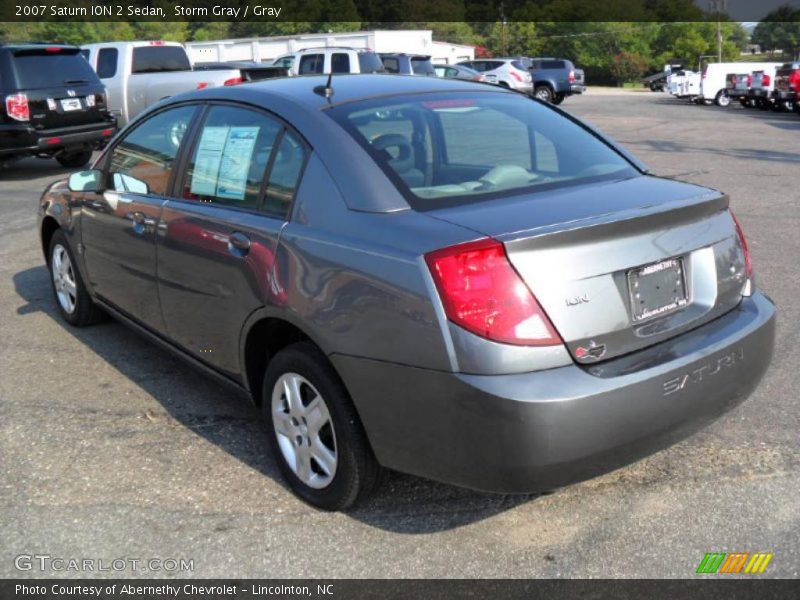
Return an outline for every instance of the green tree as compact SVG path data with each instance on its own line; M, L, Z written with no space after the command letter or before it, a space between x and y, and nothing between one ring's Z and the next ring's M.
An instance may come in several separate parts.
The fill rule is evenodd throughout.
M638 54L623 51L612 58L610 69L611 73L617 81L618 85L627 82L635 81L641 78L648 68L648 62L646 58Z
M782 50L784 54L792 58L800 58L800 9L794 10L789 5L785 5L768 14L754 29L752 37L752 42L759 45L765 50L769 51Z

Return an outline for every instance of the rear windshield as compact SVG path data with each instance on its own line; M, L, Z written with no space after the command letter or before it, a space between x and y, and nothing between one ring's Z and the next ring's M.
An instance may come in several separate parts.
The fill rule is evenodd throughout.
M384 72L384 66L379 56L373 52L363 52L358 54L360 70L361 73L371 73Z
M52 87L74 86L99 83L96 75L86 59L76 51L72 53L43 53L15 55L13 63L20 89L36 89Z
M626 159L578 124L548 107L515 94L471 93L427 94L344 104L329 110L329 114L363 146L415 209L424 210L599 180L629 178L639 174Z
M146 73L191 70L191 65L185 50L181 47L177 46L143 46L134 48L133 55L132 73Z
M414 74L423 75L436 75L432 64L429 58L425 57L412 57L410 61L412 69Z

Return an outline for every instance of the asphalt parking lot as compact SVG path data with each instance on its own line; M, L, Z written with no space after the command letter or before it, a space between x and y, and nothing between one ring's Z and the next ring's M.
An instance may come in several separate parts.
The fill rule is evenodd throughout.
M486 496L394 473L375 499L350 514L323 514L299 502L280 481L255 409L114 321L78 331L58 319L36 233L36 203L44 186L65 173L54 161L26 160L0 173L0 527L0 577L81 576L73 572L16 570L14 558L23 554L96 559L193 559L193 572L126 571L106 575L222 577L692 577L705 552L774 552L765 576L797 577L800 563L800 400L800 299L797 286L800 260L800 118L796 115L697 106L649 93L593 94L566 100L562 108L602 128L651 166L656 173L726 190L748 237L758 280L780 308L775 360L763 384L747 402L698 435L641 462L602 477L537 497Z

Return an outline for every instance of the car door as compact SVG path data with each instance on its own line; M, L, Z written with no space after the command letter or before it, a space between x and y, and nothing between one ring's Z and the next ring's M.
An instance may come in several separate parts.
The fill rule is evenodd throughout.
M187 155L185 173L177 185L176 198L168 200L164 208L165 235L158 252L159 295L169 337L190 353L235 379L241 373L239 349L240 334L246 318L260 306L280 303L282 286L276 274L275 257L281 230L287 220L296 187L308 153L304 142L282 122L264 111L228 104L215 104L208 108Z
M84 260L90 283L96 294L118 309L156 330L163 331L163 322L158 302L156 278L156 244L159 220L174 173L174 166L186 131L197 109L190 104L162 111L148 118L129 131L106 153L103 167L106 189L103 193L87 195L82 208L81 226Z

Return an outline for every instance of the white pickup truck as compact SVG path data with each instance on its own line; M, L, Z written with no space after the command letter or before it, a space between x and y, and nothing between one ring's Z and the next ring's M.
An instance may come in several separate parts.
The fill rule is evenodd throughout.
M120 128L147 107L163 99L184 92L202 88L236 84L242 82L240 69L226 69L195 71L184 46L175 42L151 41L91 43L82 47L82 52L107 89L109 110L116 116Z

